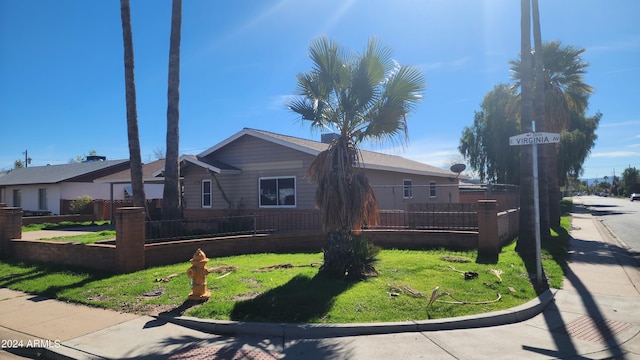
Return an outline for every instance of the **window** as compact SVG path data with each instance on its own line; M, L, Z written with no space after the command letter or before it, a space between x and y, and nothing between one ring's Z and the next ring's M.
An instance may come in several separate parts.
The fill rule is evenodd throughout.
M14 189L13 192L13 206L16 207L21 207L21 190L19 189Z
M436 182L432 181L429 184L429 194L430 198L435 198L436 196Z
M42 188L38 190L38 209L41 210L47 210L47 190L46 188Z
M406 180L403 180L403 197L404 199L408 199L413 197L412 188L412 181L408 179L404 179Z
M211 180L203 180L202 183L202 208L211 208L212 206L212 195Z
M124 200L132 200L133 198L133 196L132 185L125 185L123 189L124 191Z
M295 177L287 177L285 178L260 178L259 181L260 207L296 207L296 200Z

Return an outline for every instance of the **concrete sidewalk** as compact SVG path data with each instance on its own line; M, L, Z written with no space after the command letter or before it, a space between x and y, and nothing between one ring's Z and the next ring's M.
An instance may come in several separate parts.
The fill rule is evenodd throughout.
M407 323L313 327L197 321L189 318L160 318L127 314L64 303L5 289L0 289L0 337L4 348L0 352L0 359L11 357L9 346L22 344L23 356L28 345L44 348L46 359L367 359L640 359L640 270L634 260L589 213L574 213L572 223L571 258L562 290L548 293L548 303L543 297L510 311L472 317ZM234 337L216 334L234 332Z

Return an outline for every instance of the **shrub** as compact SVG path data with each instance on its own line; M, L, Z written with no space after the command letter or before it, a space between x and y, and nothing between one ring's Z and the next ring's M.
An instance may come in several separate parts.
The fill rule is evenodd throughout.
M369 276L376 276L379 274L374 267L375 263L378 262L378 256L381 250L381 248L374 245L368 241L364 236L353 236L353 262L347 272L354 278L361 278Z
M81 195L75 200L71 202L70 207L70 211L74 214L91 214L93 211L92 202L93 200L91 196L87 195Z

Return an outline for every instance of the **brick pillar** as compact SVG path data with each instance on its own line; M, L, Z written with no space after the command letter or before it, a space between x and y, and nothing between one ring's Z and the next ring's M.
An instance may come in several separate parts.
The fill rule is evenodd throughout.
M94 221L100 221L104 220L104 206L105 208L104 200L98 199L92 201L93 209Z
M145 239L145 215L144 208L140 207L123 207L116 210L116 271L122 273L128 273L137 271L143 269L145 265L145 253L144 249Z
M16 207L9 207L5 204L0 204L0 259L6 259L10 257L10 239L20 239L22 236L22 208Z
M479 234L478 241L478 250L480 258L491 259L497 260L497 256L500 250L498 231L497 210L497 204L496 200L479 200L477 209L478 223L478 230Z

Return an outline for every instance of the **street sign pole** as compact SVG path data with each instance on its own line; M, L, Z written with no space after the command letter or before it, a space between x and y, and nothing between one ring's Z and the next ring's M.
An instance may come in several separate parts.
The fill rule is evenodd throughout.
M535 121L532 121L532 133L526 133L510 137L509 142L511 146L532 145L533 179L534 212L535 214L535 240L536 262L536 277L538 284L542 284L541 247L540 214L539 197L538 160L537 144L559 143L560 134L554 133L535 133Z
M541 248L541 241L539 201L539 186L538 163L537 143L533 142L532 148L533 166L533 182L535 223L535 239L536 261L536 278L539 285L542 283ZM535 134L535 121L532 121L532 130Z

